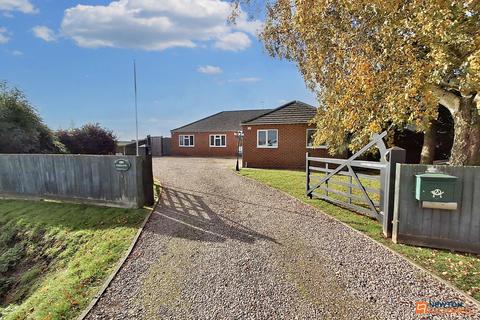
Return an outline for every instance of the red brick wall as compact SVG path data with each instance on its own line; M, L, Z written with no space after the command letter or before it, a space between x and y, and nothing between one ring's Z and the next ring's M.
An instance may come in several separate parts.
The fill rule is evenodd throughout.
M234 134L234 132L211 132L205 133L172 133L171 146L171 155L176 156L186 156L209 157L235 157L237 152L237 138ZM226 147L209 147L209 138L210 134L226 134ZM179 147L179 135L194 135L194 147Z
M243 126L244 137L243 144L243 163L244 167L259 168L283 168L288 169L301 168L305 168L305 158L307 150L312 156L321 157L328 157L328 153L326 149L312 149L306 147L306 128L315 128L306 124L294 124L290 125L247 125ZM278 148L257 148L257 129L278 129Z

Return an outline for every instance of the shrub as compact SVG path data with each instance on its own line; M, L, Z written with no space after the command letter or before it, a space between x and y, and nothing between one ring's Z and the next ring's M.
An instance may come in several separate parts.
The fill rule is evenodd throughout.
M101 155L114 154L116 146L116 137L111 130L101 127L98 123L94 124L90 123L78 128L67 130L59 130L56 134L59 140L67 149L70 153L77 154L96 154Z
M8 87L6 82L0 82L0 153L60 153L64 152L64 147L58 140L52 131L45 125L33 106L29 102L22 91L18 89Z

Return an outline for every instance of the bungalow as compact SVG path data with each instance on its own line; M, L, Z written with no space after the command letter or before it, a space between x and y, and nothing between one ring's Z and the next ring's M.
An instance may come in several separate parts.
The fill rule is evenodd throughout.
M292 101L277 108L246 121L242 122L243 136L243 167L260 168L305 168L305 152L310 152L312 156L323 157L329 156L325 146L313 147L313 135L315 131L315 126L310 123L317 111L315 107L299 101Z
M237 155L238 149L238 138L237 134L241 129L241 123L248 120L256 117L269 111L267 108L260 110L250 110L224 111L210 116L175 129L171 130L171 155L176 156L225 157L233 157Z

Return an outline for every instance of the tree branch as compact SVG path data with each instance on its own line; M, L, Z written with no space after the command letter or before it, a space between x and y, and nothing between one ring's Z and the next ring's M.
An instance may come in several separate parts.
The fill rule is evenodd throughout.
M475 104L479 114L480 114L480 95L478 92L475 96L474 100L473 100Z
M435 96L439 99L439 103L445 107L450 111L452 115L458 111L460 104L460 99L457 95L438 86L432 85L430 89L431 89Z

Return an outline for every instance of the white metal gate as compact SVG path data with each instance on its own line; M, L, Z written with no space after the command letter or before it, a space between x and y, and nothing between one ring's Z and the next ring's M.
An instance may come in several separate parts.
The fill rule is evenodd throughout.
M405 161L405 150L398 148L394 148L387 150L383 138L387 135L387 131L374 135L371 141L360 150L348 159L342 159L310 157L308 153L306 159L306 195L324 200L376 219L382 223L385 236L390 237L393 216L394 184L396 163L401 163ZM375 145L380 151L380 161L372 161L356 160Z

